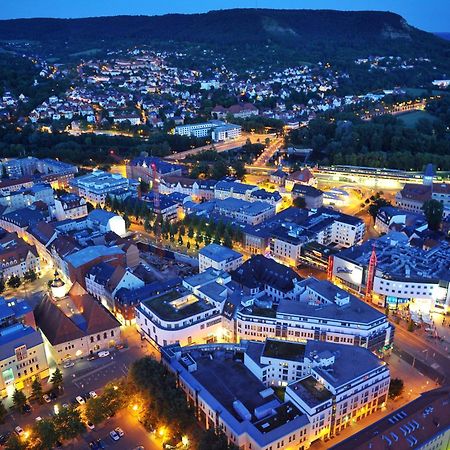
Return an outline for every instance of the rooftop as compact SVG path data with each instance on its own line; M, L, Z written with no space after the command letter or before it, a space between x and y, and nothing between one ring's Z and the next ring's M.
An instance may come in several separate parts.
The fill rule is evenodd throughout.
M177 288L163 294L143 302L145 306L156 314L160 318L165 321L174 322L179 321L204 312L213 309L213 305L197 297L185 288Z
M82 249L71 254L65 257L66 261L76 268L99 257L111 256L111 257L124 254L123 250L116 246L108 247L104 245L94 245Z
M326 389L324 385L316 380L313 376L308 376L290 385L290 389L296 393L305 403L312 407L314 407L331 399L333 395L330 391Z
M199 254L200 254L216 262L224 262L224 261L237 259L242 257L241 254L231 249L221 245L212 243L200 249Z
M267 339L265 343L264 349L262 355L263 357L272 358L295 361L303 361L305 350L306 345L302 343L275 340L271 339Z
M334 450L385 450L391 448L397 450L408 450L412 448L424 448L436 436L449 430L450 422L450 416L448 412L450 405L450 387L446 386L420 394L421 396L400 408L345 440L331 448ZM439 448L445 448L445 442L444 446Z

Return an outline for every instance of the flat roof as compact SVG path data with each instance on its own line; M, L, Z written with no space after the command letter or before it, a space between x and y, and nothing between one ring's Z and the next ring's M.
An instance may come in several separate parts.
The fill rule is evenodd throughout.
M229 248L215 243L211 243L200 250L199 253L208 258L216 262L221 262L242 257L241 254Z
M116 246L108 247L104 245L98 245L94 246L91 246L84 248L65 257L66 261L70 263L74 267L79 267L88 262L98 257L107 256L113 256L119 254L124 254L123 250Z
M314 377L310 375L296 382L289 385L290 389L296 393L304 402L310 406L314 407L323 403L331 399L333 395L330 391L326 389L324 385L318 382Z
M265 343L264 349L262 355L264 357L296 361L303 361L305 352L306 344L286 341L282 341L270 339L267 339Z
M178 288L143 302L145 306L156 314L163 320L173 322L182 320L214 308L214 306L204 300L197 297L188 290L182 288ZM191 300L195 300L177 308L171 303L178 299L190 296Z

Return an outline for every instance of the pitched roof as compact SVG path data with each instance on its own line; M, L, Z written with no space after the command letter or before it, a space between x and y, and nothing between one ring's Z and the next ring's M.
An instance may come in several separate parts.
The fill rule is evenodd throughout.
M67 317L61 309L46 295L37 307L34 312L37 325L52 345L56 345L77 339L82 338L84 334L71 319Z

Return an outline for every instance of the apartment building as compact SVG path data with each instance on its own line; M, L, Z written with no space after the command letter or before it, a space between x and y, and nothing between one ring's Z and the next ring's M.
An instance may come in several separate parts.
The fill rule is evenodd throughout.
M243 262L243 255L233 250L218 244L212 243L200 249L198 258L199 260L199 272L202 272L211 267L216 270L225 271L229 272L237 269Z

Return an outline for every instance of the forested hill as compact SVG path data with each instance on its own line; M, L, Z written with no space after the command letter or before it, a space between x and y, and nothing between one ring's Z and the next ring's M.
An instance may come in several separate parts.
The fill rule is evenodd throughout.
M450 56L450 44L437 36L417 29L407 24L402 17L394 13L369 11L355 12L324 10L235 9L208 12L204 14L175 14L160 16L122 16L76 19L21 19L0 21L0 40L21 39L51 43L58 42L58 49L82 49L93 45L104 47L118 41L139 44L153 41L164 42L179 42L212 45L216 47L239 46L243 49L254 46L271 45L295 54L316 57L345 53L349 56L375 53L432 56Z

